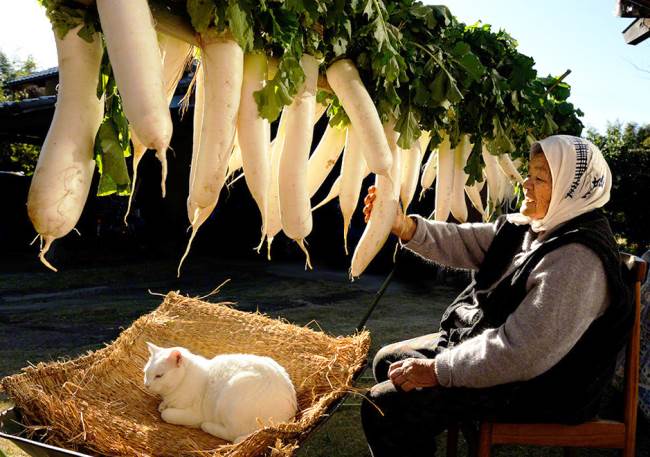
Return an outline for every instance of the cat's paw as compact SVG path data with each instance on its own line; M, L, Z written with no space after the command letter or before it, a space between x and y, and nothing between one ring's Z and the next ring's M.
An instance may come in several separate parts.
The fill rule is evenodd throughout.
M164 401L160 403L158 407L158 411L162 413L168 406L166 402Z

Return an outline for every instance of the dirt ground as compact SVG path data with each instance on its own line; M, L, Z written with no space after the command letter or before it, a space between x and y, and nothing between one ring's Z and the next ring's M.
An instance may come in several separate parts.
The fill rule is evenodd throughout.
M16 372L28 364L65 357L74 357L87 351L96 349L116 338L131 322L159 305L162 297L153 294L176 290L194 296L204 296L226 280L231 280L208 301L234 301L238 310L259 310L271 316L282 317L299 325L309 325L335 335L351 334L383 282L385 275L366 275L351 284L346 272L318 268L313 272L305 272L301 265L263 261L243 262L196 259L188 264L180 280L175 277L175 265L169 262L135 262L98 268L70 268L56 274L42 270L34 272L19 263L0 273L0 377ZM391 283L367 325L373 338L372 356L382 345L435 330L442 312L459 290L461 284L435 279L435 268L423 264L424 278L429 270L432 279L415 281L398 274ZM297 454L301 457L369 457L358 416L359 397L350 397L337 413L304 444ZM496 450L493 455L521 455L560 456L561 449L504 447ZM639 455L650 455L647 424L643 423L639 431ZM0 439L0 451L11 457L25 455ZM614 456L616 452L581 450L579 455ZM370 373L366 372L359 381L361 385L372 385ZM0 398L0 409L9 406L7 399Z

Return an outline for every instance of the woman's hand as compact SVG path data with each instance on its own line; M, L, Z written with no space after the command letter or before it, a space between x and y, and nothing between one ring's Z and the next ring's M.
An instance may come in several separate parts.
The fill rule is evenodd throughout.
M439 385L435 370L435 363L434 359L426 359L410 358L404 360L398 361L391 364L388 371L389 378L397 388L399 388L406 392L417 388L432 387Z
M392 225L391 232L402 240L402 242L407 242L411 240L415 233L417 225L413 218L404 215L400 205L398 205L396 214ZM363 211L365 222L368 223L376 197L376 187L373 185L368 188L368 193L364 199L364 206Z

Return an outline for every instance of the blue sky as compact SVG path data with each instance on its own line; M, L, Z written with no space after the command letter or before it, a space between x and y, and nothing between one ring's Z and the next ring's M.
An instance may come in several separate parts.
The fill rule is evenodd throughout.
M535 59L538 72L544 74L561 75L567 68L573 71L566 80L573 86L571 101L586 113L582 121L587 125L603 131L608 121L650 123L650 39L637 46L626 45L620 32L632 21L614 16L615 0L449 0L445 3L461 21L471 24L479 20L507 30L519 43L521 51ZM23 59L31 53L41 69L56 65L56 53L53 38L42 8L33 0L0 0L0 49L13 58ZM638 70L635 65L647 71ZM424 3L443 3L438 1Z
M616 0L546 0L542 1L520 0L449 0L445 3L459 20L471 25L478 20L492 25L494 29L504 28L518 41L521 52L534 58L538 74L559 76L567 69L573 70L566 80L572 87L571 101L585 113L583 123L603 131L608 121L650 123L650 39L636 46L626 45L621 32L633 20L616 17L614 13ZM638 70L634 65L647 71ZM424 3L442 3L428 1Z

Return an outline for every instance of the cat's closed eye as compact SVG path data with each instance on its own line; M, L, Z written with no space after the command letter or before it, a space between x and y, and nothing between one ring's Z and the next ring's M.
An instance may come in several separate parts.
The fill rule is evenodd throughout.
M156 375L155 376L156 380L157 379L162 377L164 375L162 374L158 374Z

